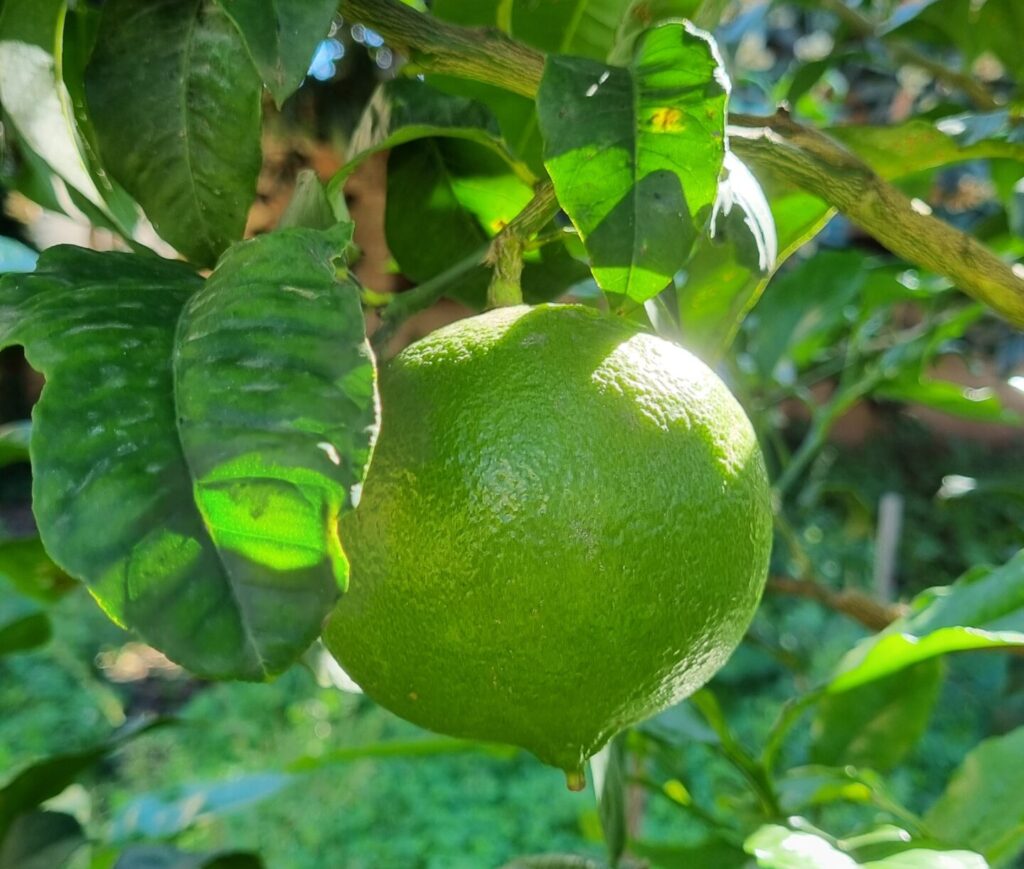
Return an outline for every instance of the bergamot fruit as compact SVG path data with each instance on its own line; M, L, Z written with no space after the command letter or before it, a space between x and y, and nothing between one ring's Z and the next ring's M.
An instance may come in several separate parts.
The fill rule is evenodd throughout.
M753 616L765 582L772 532L769 486L754 432L740 405L710 369L682 348L585 307L549 305L503 308L445 327L406 349L381 371L382 428L358 507L342 522L341 537L351 563L350 587L326 625L325 642L345 670L373 699L403 718L444 734L520 745L580 782L583 763L617 732L684 698L705 683L727 661Z

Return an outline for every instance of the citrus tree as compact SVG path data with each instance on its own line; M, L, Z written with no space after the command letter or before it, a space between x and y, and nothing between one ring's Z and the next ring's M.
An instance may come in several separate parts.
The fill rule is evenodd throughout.
M610 865L735 867L1010 867L1024 846L1024 727L978 744L924 814L900 805L883 778L923 736L951 653L1024 647L1024 555L973 568L951 586L921 590L907 607L821 582L792 526L838 419L864 399L917 403L976 420L1016 423L992 392L966 390L931 373L934 359L983 319L1005 331L1024 325L1020 99L1022 15L1015 0L807 4L830 21L832 45L772 82L745 73L733 48L746 16L715 0L436 0L428 6L396 0L174 0L2 0L0 79L9 188L49 210L84 217L119 240L117 252L58 245L0 281L0 346L19 345L47 382L30 424L4 430L0 461L31 457L37 538L21 536L0 545L0 654L46 642L48 604L80 580L110 618L200 678L265 681L287 670L320 638L372 699L441 734L525 747L581 789L590 766ZM259 175L264 112L289 100L339 16L369 44L399 58L368 101L341 170L325 182L304 176L276 229L243 241ZM747 630L766 581L778 598L807 597L871 629L833 669L798 681L759 745L739 736L707 683ZM0 790L0 865L250 866L259 858L240 853L187 856L166 847L86 850L75 818L40 806L133 734L10 773ZM344 186L363 162L387 152L386 244L411 289L391 294L363 289ZM886 125L841 123L818 94L844 62L926 73L902 118ZM963 227L928 202L936 169L985 160L994 204L985 221ZM402 323L445 297L480 313L384 361ZM630 810L644 791L669 802L698 834L655 846L638 834ZM736 775L710 805L690 792L684 750L694 745L724 760ZM837 213L877 245L871 253L805 252ZM796 404L806 409L804 438L791 449L779 420ZM853 832L829 833L836 806L854 811ZM576 866L583 858L547 855L516 866ZM809 757L788 749L812 721Z

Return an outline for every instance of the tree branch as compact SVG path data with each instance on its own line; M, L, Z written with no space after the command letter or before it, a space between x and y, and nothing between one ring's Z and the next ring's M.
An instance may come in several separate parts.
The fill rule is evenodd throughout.
M767 118L730 114L732 146L739 156L781 174L786 179L839 209L889 250L913 264L953 279L962 291L994 309L1014 324L1024 327L1024 266L1009 266L971 236L930 215L926 206L914 202L879 176L863 161L823 133L801 126L783 112ZM451 74L498 86L534 98L544 70L544 55L492 29L468 29L447 24L417 12L397 0L342 0L342 14L377 31L394 47L406 53L415 64L434 72Z
M778 173L797 186L826 200L895 254L909 262L952 279L962 291L997 311L1015 325L1024 326L1024 267L1008 265L975 238L932 216L926 205L912 200L875 173L865 162L827 135L793 121L785 111L766 118L730 114L730 144L740 157Z
M528 242L550 222L558 212L558 202L551 182L547 181L538 185L533 198L521 212L492 240L485 262L495 270L488 291L488 308L523 303L521 279L523 267L523 256Z
M770 577L766 589L775 594L799 597L814 601L833 611L847 616L873 631L881 631L906 613L906 608L899 605L885 605L875 600L866 594L854 590L836 591L818 582L787 577Z

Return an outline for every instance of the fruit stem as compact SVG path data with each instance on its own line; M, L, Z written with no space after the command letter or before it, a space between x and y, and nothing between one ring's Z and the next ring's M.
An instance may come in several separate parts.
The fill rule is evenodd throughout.
M487 296L487 308L523 304L521 280L524 253L529 240L546 227L558 211L559 207L552 182L546 181L538 185L531 200L516 217L494 237L485 260L494 270Z
M567 788L571 791L576 792L582 791L586 786L586 775L582 766L572 770L565 770Z

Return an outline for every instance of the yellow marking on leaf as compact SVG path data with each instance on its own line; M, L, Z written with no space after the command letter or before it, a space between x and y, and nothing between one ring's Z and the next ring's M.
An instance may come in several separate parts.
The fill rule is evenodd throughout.
M653 130L660 132L678 132L682 130L683 126L683 114L679 109L668 107L655 109L650 118L650 125Z

